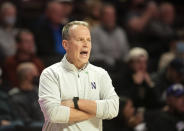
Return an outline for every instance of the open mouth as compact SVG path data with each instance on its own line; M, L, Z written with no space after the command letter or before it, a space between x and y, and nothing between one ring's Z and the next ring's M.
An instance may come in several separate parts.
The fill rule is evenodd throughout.
M88 51L81 51L80 54L84 56L87 56L88 55Z

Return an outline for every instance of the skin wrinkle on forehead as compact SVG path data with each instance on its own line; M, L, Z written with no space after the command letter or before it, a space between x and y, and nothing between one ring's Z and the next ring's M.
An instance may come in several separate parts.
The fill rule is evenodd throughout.
M76 28L80 27L80 26L85 28L85 27L89 30L90 29L85 26L83 25L73 25L69 28L68 35L68 40L69 40L74 37L79 36L74 33L76 30ZM71 38L71 34L73 34L72 36ZM74 36L74 34L75 34L75 35Z

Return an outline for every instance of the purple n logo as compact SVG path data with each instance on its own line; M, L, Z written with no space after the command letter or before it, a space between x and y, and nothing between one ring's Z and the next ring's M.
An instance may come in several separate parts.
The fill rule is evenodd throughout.
M92 89L96 89L96 83L95 82L91 82L92 88Z

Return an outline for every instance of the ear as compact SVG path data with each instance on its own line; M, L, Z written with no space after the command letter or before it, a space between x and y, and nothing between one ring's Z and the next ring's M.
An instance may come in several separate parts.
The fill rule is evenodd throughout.
M69 47L69 43L68 40L63 40L62 43L63 48L67 51Z

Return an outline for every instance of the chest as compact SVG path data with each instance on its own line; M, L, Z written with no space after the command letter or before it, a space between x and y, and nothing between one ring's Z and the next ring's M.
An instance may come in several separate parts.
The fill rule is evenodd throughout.
M72 99L74 97L78 97L82 99L96 100L100 99L100 83L95 75L95 74L85 71L81 71L83 72L66 72L59 78L60 84L59 82L60 95L62 100L68 99Z

